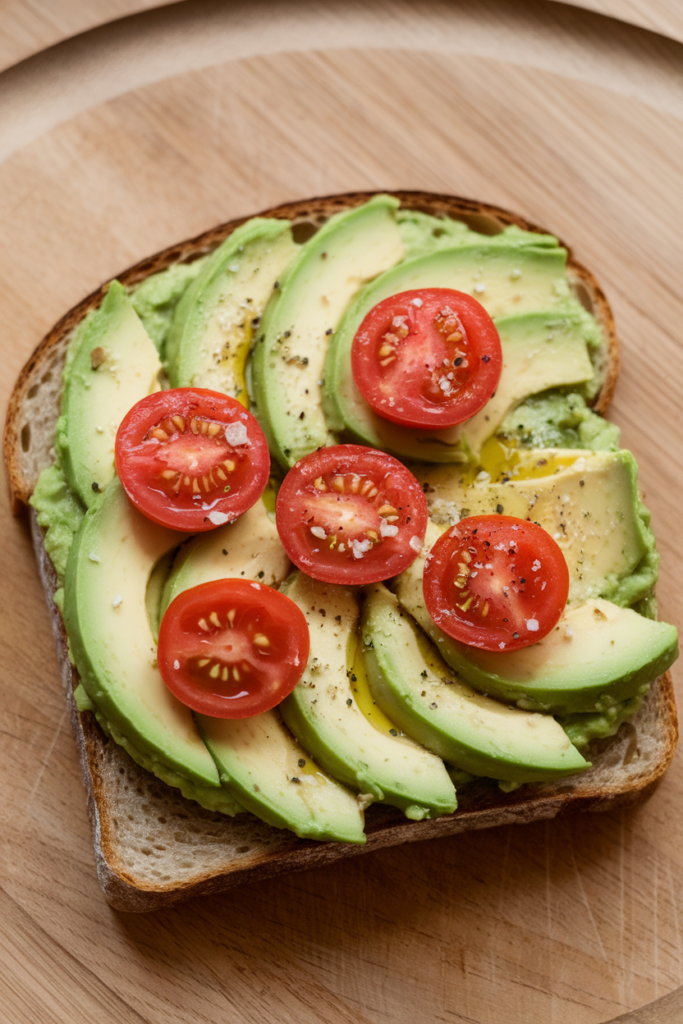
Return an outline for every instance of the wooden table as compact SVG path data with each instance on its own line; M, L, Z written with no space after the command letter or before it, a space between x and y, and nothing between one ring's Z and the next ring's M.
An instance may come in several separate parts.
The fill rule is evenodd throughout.
M280 3L256 3L179 3L94 32L0 74L0 167L2 404L27 356L50 325L87 292L139 258L211 225L287 199L354 189L422 188L468 195L517 210L562 235L598 274L615 309L624 351L623 373L612 413L638 460L665 566L659 591L663 617L683 624L680 483L683 474L682 215L683 45L555 3L472 2ZM25 527L12 519L4 496L0 510L4 563L0 823L0 1020L73 1022L266 1021L372 1024L418 1020L484 1024L598 1024L669 993L683 983L683 828L680 822L683 772L679 758L652 801L636 810L496 830L382 852L140 918L109 910L97 886L76 756L62 703L48 622ZM110 0L86 5L60 0L32 26L17 0L7 3L4 66L68 35L155 4ZM596 0L592 6L683 36L683 20L672 1ZM658 1022L681 1019L670 1001L631 1019Z

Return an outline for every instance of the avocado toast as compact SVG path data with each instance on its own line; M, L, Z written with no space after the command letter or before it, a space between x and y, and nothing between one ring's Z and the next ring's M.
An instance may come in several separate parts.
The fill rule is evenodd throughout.
M46 338L19 380L7 421L5 451L17 509L27 502L50 455L59 403L59 381L68 341L89 312L100 309L115 323L129 313L128 292L150 339L164 344L170 382L241 391L249 351L252 394L272 451L283 466L339 435L392 451L414 468L425 490L435 530L443 529L466 505L493 511L515 500L522 511L545 501L548 526L560 534L567 559L591 563L571 576L579 608L591 602L649 613L656 563L627 454L616 452L615 431L595 413L606 410L616 380L618 356L609 307L593 279L555 240L501 210L447 197L402 192L393 198L352 195L282 207L242 224L229 224L150 260L119 277L122 287L96 293L69 314ZM361 633L370 656L337 669L336 687L351 681L348 700L359 724L372 723L372 699L384 692L383 710L408 706L395 695L407 682L391 671L392 655L374 643L384 617L395 615L416 637L417 678L429 677L430 698L421 719L393 720L408 737L391 738L392 718L370 725L381 741L410 749L411 737L456 765L457 811L434 755L432 793L383 805L392 784L357 774L357 754L342 757L300 699L286 701L284 720L307 750L296 754L295 764L311 755L329 775L360 792L365 809L365 846L315 842L280 830L277 805L249 807L271 824L237 811L249 785L225 759L238 740L211 734L211 723L199 723L212 758L195 730L185 730L189 749L177 754L152 741L147 727L135 736L118 700L99 699L96 674L76 709L62 617L50 600L89 794L100 878L110 901L125 909L146 909L191 893L216 891L239 881L392 843L510 821L549 817L570 806L603 806L634 797L655 785L671 758L677 732L670 683L665 676L653 686L634 717L642 684L672 659L675 641L664 635L653 657L651 640L608 680L596 679L596 697L567 696L567 675L558 670L560 699L530 688L528 665L511 682L495 666L469 663L461 652L425 650L419 608L409 595L419 559L392 588L366 594ZM448 281L491 301L509 363L525 367L496 392L494 425L477 415L460 429L420 436L369 416L348 380L347 342L366 307L400 289ZM602 736L590 748L591 769L549 782L548 759L539 775L531 766L507 772L471 736L459 735L444 747L424 725L432 704L457 701L444 676L465 677L459 700L482 713L552 722L565 749L575 750L569 773L587 764L569 740ZM225 557L248 575L279 585L288 571L268 515L255 513L228 549L209 534L183 547L171 570L163 556L181 541L155 531L147 546L150 584L146 591L150 622L178 589L224 573ZM572 515L552 521L558 479L564 499L572 478L579 498L609 486L618 506L615 547L623 564L603 566L596 552L586 559ZM48 594L58 590L60 528L67 547L82 505L91 506L90 530L118 500L116 483L88 472L51 521L53 565L45 553L34 512L34 534ZM222 306L221 360L215 361L211 319L197 314L217 300L226 277L241 279ZM102 567L92 542L99 532L80 535L84 580ZM67 415L56 428L63 461L82 444L68 441L75 419ZM186 801L129 759L120 744L189 797ZM144 393L161 365L152 343L146 346ZM338 614L348 623L355 596L334 593L323 600L341 602ZM78 373L101 374L94 340ZM344 289L333 289L333 264L345 259ZM470 684L494 695L496 679L506 706L476 695ZM363 668L369 676L370 703L357 692ZM41 486L62 493L65 484L53 473ZM613 684L621 687L615 699L600 705L600 695ZM659 625L646 615L630 612L646 630ZM98 439L109 427L93 420L89 436ZM310 837L349 839L324 828ZM77 622L79 613L66 599L65 616ZM300 577L285 584L295 595L303 589ZM101 593L84 585L86 606ZM234 785L218 786L216 766ZM102 609L123 596L123 581ZM594 316L569 299L578 293ZM74 649L82 675L88 658ZM220 259L203 260L221 244ZM329 216L343 212L342 227ZM563 731L549 712L563 718Z

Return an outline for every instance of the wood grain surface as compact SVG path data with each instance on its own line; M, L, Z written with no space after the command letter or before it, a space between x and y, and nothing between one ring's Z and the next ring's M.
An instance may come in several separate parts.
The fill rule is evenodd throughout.
M4 495L0 513L6 592L0 631L2 649L0 773L0 1020L10 1022L277 1022L359 1024L418 1020L484 1024L599 1024L671 992L682 984L683 772L679 758L653 799L636 810L500 829L390 850L140 918L116 914L105 905L96 883L82 788L62 700L48 622L26 529L12 518ZM566 75L530 62L523 65L442 45L437 49L320 48L312 37L309 48L213 64L128 91L56 125L0 163L2 405L27 354L56 319L96 285L145 255L217 223L285 200L352 189L419 188L469 195L516 210L562 235L599 277L613 305L623 345L623 371L612 414L637 457L663 560L661 616L682 624L681 475L683 468L683 371L681 269L683 136L675 108L683 105L678 78L672 72L667 104L596 81L592 68ZM645 33L636 57L654 80L678 52ZM670 999L640 1021L674 1021ZM566 39L557 31L557 67L567 67Z

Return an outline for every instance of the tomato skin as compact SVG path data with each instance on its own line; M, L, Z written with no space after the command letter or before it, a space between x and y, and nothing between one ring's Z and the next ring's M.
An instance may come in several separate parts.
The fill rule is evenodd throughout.
M175 696L194 711L217 718L246 718L270 710L291 693L304 672L310 651L310 636L306 618L295 603L285 595L265 585L241 579L225 579L202 584L179 594L165 612L159 632L158 663L163 680ZM213 678L210 674L217 664L220 670Z
M115 449L116 468L127 495L140 512L161 525L184 532L202 532L233 521L257 501L267 484L270 470L270 458L265 437L254 417L234 398L205 389L182 388L157 392L142 399L125 416L117 433Z
M351 356L354 380L361 394L379 416L398 424L420 428L443 429L465 421L480 411L496 390L502 369L502 349L497 329L483 306L466 293L443 288L406 291L384 299L367 314L354 338Z
M565 608L569 589L569 573L563 553L551 536L538 524L508 516L496 515L465 518L445 532L433 546L425 563L423 590L426 607L435 623L451 637L468 645L490 651L511 651L533 644L548 634L557 623Z
M290 559L307 575L325 582L363 585L393 577L414 561L422 548L428 517L427 504L420 484L409 470L391 456L368 447L348 444L319 449L302 459L290 470L280 488L276 508L276 525L283 545Z

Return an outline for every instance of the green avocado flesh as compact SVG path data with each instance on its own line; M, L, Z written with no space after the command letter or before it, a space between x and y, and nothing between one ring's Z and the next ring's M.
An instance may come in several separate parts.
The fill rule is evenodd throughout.
M516 454L516 461L499 481L484 473L477 476L440 467L418 470L417 475L425 490L431 517L434 521L447 524L469 515L503 514L537 522L554 538L564 554L570 573L569 603L574 604L592 597L604 597L620 605L632 605L651 591L656 580L658 561L647 511L640 500L637 484L637 464L629 451L585 453L553 449Z
M36 509L38 525L46 530L44 537L45 548L55 568L59 582L63 584L69 552L73 541L85 513L83 505L78 497L68 486L62 467L58 464L54 464L42 471L30 500L31 505Z
M161 358L164 357L167 339L178 304L189 286L201 272L209 257L204 256L189 263L172 265L165 270L151 276L137 286L131 295L132 305L139 316L146 331L154 343Z
M455 787L480 774L509 787L582 771L587 764L576 749L613 732L638 708L647 686L678 654L675 628L656 621L655 587L659 561L631 454L618 449L620 431L588 407L600 386L602 335L569 289L565 252L554 237L509 227L487 236L460 222L399 208L395 197L381 196L330 218L305 244L295 244L288 221L256 218L243 224L212 254L152 276L129 293L113 281L100 307L83 321L68 351L54 465L43 471L31 500L63 590L56 593L81 681L79 707L92 709L106 733L144 767L205 807L233 815L242 809L304 838L363 843L363 810L373 801L395 805L412 819L434 818L456 808ZM424 609L421 557L390 585L357 590L320 583L292 570L274 524L271 491L234 523L190 538L149 522L131 506L114 474L115 429L135 402L160 387L162 359L172 385L214 388L252 406L267 436L272 456L286 469L317 447L349 440L372 445L408 460L425 491L430 513L426 547L462 515L502 513L538 521L556 540L569 563L570 603L558 626L542 641L505 656L465 647L439 631ZM380 419L359 396L349 368L353 334L370 308L392 293L425 287L453 287L476 297L497 321L504 362L500 383L485 409L461 426L445 431L408 430ZM186 589L220 578L249 579L280 588L302 608L311 629L311 655L300 683L281 706L251 720L220 720L194 715L166 690L155 664L158 627L167 605Z
M506 416L528 396L556 387L581 384L591 379L594 373L585 338L584 318L555 311L501 317L496 322L502 345L503 367L499 384L494 395L482 410L463 424L436 431L398 426L379 416L363 398L354 383L350 368L351 346L364 312L356 316L352 311L339 329L330 352L326 372L327 409L336 406L343 420L335 421L337 427L358 442L385 449L400 457L435 462L463 462L473 455L478 455L485 440L497 431Z
M377 196L365 205L334 216L301 248L288 268L265 311L252 361L252 382L257 415L266 434L272 452L283 466L290 467L301 457L332 441L322 408L321 387L327 339L336 328L350 301L363 285L399 261L404 251L395 217L398 201L389 196Z
M218 766L223 784L244 807L266 822L277 827L289 829L302 838L358 843L364 843L363 816L355 794L322 771L287 730L277 709L245 719L219 719L198 715L198 722L206 743Z
M173 387L201 387L225 393L247 405L245 370L253 335L276 282L293 259L297 250L287 221L256 218L240 227L214 252L183 296L176 310L166 344L167 373Z
M148 581L157 561L183 539L183 535L152 523L133 508L117 480L110 485L100 501L88 511L71 548L66 571L64 617L76 666L87 693L100 712L139 750L194 782L219 786L217 769L198 732L190 710L172 695L161 679L156 663L156 648L148 620L145 601Z
M161 601L162 613L179 593L199 584L225 578L245 578L261 582L268 586L277 587L289 573L290 563L278 536L277 530L262 501L258 502L235 522L196 536L181 546L176 556L165 584Z
M283 723L279 711L275 709L248 719L223 720L202 715L196 716L203 737L218 767L223 788L241 805L269 824L288 828L300 837L364 843L362 814L354 794L323 772L299 745ZM287 574L289 563L264 504L260 500L235 523L195 537L180 549L167 582L162 602L162 608L185 589L221 578L245 578L271 585L279 584Z
M600 711L641 694L648 683L669 668L678 655L677 632L673 626L646 618L632 610L601 599L592 599L568 608L558 624L546 637L534 644L513 652L497 653L477 649L458 642L438 628L426 610L422 589L424 558L419 556L397 579L395 591L401 606L413 616L437 646L441 656L460 676L477 689L526 709L559 714ZM428 547L433 544L440 529L431 523L425 543Z
M114 280L110 285L102 304L85 322L75 341L75 346L66 367L60 417L57 425L56 446L69 485L88 508L114 477L114 444L117 430L124 416L136 402L159 388L158 377L161 366L156 348L146 332L123 286Z
M325 363L324 408L330 428L365 443L389 448L397 454L429 461L464 461L459 427L441 431L415 431L389 424L373 413L356 388L350 365L351 346L356 333L367 313L379 302L395 293L427 287L446 287L472 294L495 320L536 312L540 320L510 328L519 339L509 346L509 355L503 339L504 359L513 361L504 371L509 383L504 386L508 398L496 415L500 417L530 393L519 380L514 385L524 340L518 336L526 330L526 342L535 354L538 390L566 383L580 383L593 377L593 370L582 343L577 354L570 349L568 369L560 369L565 335L582 337L587 319L570 296L565 276L566 254L565 249L521 248L482 244L441 250L400 264L372 282L350 305L329 346ZM534 327L541 333L536 339ZM521 387L521 395L514 394Z
M416 624L401 608L396 597L381 584L371 588L365 603L362 629L365 659L372 693L380 707L410 735L453 765L470 773L520 783L552 779L583 770L589 766L571 743L562 727L550 716L512 708L476 691L455 676Z
M357 597L351 589L314 580L297 571L286 581L283 592L298 605L308 620L311 640L310 656L305 672L293 692L280 706L284 720L298 739L332 775L360 792L366 803L374 800L400 807L408 817L419 820L452 812L456 806L454 787L440 759L407 737L384 732L363 714L349 678L349 646L355 647L359 610Z

